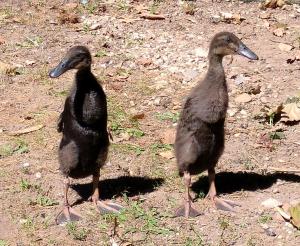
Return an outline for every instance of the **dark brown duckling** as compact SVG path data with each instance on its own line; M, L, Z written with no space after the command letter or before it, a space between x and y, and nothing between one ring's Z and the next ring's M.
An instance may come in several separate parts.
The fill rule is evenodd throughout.
M184 205L176 211L176 216L194 217L199 215L200 213L192 207L192 200L189 191L191 184L191 175L198 174L208 169L209 183L209 191L207 196L212 200L218 209L233 211L235 203L231 201L218 198L215 185L215 167L224 149L224 124L226 113L228 106L228 94L225 75L222 63L223 57L227 55L238 54L246 57L252 60L258 60L257 55L244 45L241 40L231 33L227 32L222 32L215 35L211 42L208 55L209 63L208 71L205 77L191 92L186 101L181 114L177 130L175 145L175 151L179 173L183 178L186 189Z
M71 48L63 59L48 75L52 78L57 78L65 72L71 69L76 69L75 81L70 93L65 102L64 109L60 116L58 124L58 131L62 133L62 139L59 146L59 156L60 170L65 177L64 208L57 216L56 221L59 224L69 221L75 221L80 219L81 217L74 209L70 207L67 196L70 183L69 177L76 179L80 178L84 178L90 175L93 175L93 191L91 199L97 207L101 213L114 212L118 212L122 207L116 204L110 202L106 203L99 200L99 186L100 169L105 163L107 157L109 145L109 138L107 130L107 105L106 96L101 86L91 71L91 55L88 49L83 46L76 46Z

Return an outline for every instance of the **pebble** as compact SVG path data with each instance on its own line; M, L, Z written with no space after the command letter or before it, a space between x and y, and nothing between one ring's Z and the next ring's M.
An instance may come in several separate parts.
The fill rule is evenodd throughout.
M153 103L155 106L159 106L161 101L161 97L160 99L159 97L155 99Z
M27 163L23 163L22 166L24 168L26 168L30 166L30 164L26 162Z
M244 110L244 109L239 112L243 115L247 115L248 114L246 110Z
M37 172L35 175L36 178L39 179L40 179L42 175L41 174L40 172Z
M252 99L252 97L250 95L246 93L243 93L241 94L235 97L237 98L233 99L236 101L234 102L241 103L246 103L251 101Z

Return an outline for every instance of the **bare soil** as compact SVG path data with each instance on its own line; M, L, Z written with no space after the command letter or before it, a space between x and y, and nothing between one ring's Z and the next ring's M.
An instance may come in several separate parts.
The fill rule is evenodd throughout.
M166 0L156 1L91 1L86 5L62 5L60 1L47 1L41 0L21 1L0 1L0 37L1 63L8 64L12 70L0 68L0 130L0 198L0 245L292 245L300 245L300 232L287 223L273 210L262 207L261 202L271 197L288 204L299 199L299 173L277 173L273 169L290 170L300 169L299 158L300 130L299 123L285 124L274 118L274 124L264 117L263 109L276 107L300 91L300 61L296 60L290 64L286 60L293 59L300 46L300 5L288 5L283 8L260 10L258 2L212 2L208 0L187 2ZM172 153L172 140L181 106L187 94L205 74L207 67L207 51L211 37L219 31L229 31L234 33L259 56L260 61L252 61L236 56L224 60L230 97L230 104L226 126L226 147L217 169L217 188L220 196L237 201L241 204L236 213L219 212L204 197L208 189L207 173L193 177L193 190L195 198L195 206L204 212L196 219L173 218L173 211L180 205L184 188L176 169L176 163ZM107 94L109 103L109 123L114 139L111 145L108 163L101 172L101 199L115 199L127 209L119 215L104 216L99 214L91 203L86 200L91 192L91 178L74 181L69 197L75 208L83 215L83 220L63 226L56 226L54 220L62 205L63 191L62 178L58 172L57 150L61 135L56 132L56 124L75 73L71 71L52 81L48 76L48 71L55 66L70 47L81 44L88 46L93 55L93 72L101 82ZM222 21L216 17L221 11L240 15L246 20ZM45 126L39 130L17 136L10 136L10 132L41 124ZM141 18L141 12L157 13L166 17L162 20L150 20ZM247 93L252 98L245 103L235 100L241 93ZM279 49L279 42L294 46L290 51ZM274 36L273 31L278 28L284 28L284 36ZM280 132L280 139L271 140L269 135Z

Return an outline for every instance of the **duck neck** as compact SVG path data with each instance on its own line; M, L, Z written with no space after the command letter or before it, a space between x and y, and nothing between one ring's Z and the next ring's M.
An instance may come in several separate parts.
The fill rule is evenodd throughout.
M223 56L214 54L209 54L209 65L207 74L208 76L213 75L213 76L219 78L217 79L224 78L225 80L225 74L224 69L222 64Z
M95 82L95 80L93 74L91 72L91 67L85 67L87 68L83 68L77 71L76 75L77 87L91 87ZM84 84L83 82L84 80Z

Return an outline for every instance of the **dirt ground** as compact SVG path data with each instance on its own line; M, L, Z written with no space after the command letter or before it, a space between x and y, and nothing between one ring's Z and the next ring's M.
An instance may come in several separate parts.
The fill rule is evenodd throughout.
M206 0L187 2L174 0L138 1L109 0L105 1L90 1L85 5L62 5L62 1L29 0L25 1L0 1L0 106L0 245L203 245L300 245L300 232L280 217L275 210L264 208L260 203L271 197L287 204L300 199L299 187L300 177L295 173L282 173L275 170L299 170L300 125L296 123L285 124L275 118L265 119L264 111L276 107L300 91L300 61L294 58L300 47L300 5L288 5L283 8L261 10L258 2L215 1ZM229 89L230 103L226 125L226 147L217 169L217 188L220 196L237 201L241 204L236 213L220 212L204 197L208 189L207 173L193 177L192 189L196 207L203 211L203 215L193 219L173 218L173 212L182 202L184 187L177 173L172 144L179 112L185 97L207 71L207 53L210 40L218 31L229 31L234 33L259 56L260 60L252 61L237 56L223 60ZM100 215L87 199L91 192L91 178L73 181L70 197L72 204L83 216L83 220L63 226L55 226L55 217L62 205L63 191L62 178L58 170L57 150L61 135L56 132L57 119L73 80L74 72L70 71L57 79L50 79L47 72L58 63L65 52L71 47L80 44L88 46L93 55L93 72L102 84L108 96L109 123L114 139L110 148L109 160L101 172L101 198L115 200L126 208L120 215ZM42 128L23 135L13 135L14 131L33 126ZM141 18L143 13L164 15L165 19L153 20ZM232 20L223 20L219 12L241 14ZM282 47L282 42L290 47Z

